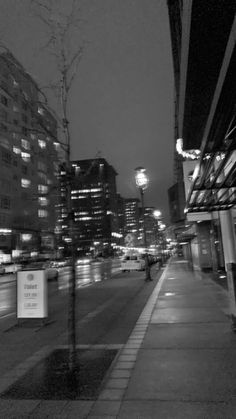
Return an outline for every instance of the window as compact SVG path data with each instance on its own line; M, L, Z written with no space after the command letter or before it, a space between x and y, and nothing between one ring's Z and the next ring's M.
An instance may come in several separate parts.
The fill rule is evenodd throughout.
M2 161L5 163L10 165L11 163L11 154L8 152L4 150L2 150Z
M21 146L25 149L29 150L30 148L30 144L28 140L22 138L21 141Z
M44 115L44 109L42 107L38 107L38 112L40 115Z
M0 117L2 120L7 121L8 117L8 116L7 112L3 109L0 109Z
M1 103L6 106L8 106L8 99L4 96L2 94L1 99Z
M9 197L5 196L1 196L1 208L4 209L10 209L11 205L11 201Z
M40 197L39 196L38 201L41 206L47 206L48 204L48 199L45 197Z
M16 88L20 85L19 84L14 78L15 77L12 77L13 81L13 87Z
M41 218L46 218L48 215L48 211L43 209L39 209L38 212L38 217Z
M43 149L46 148L46 142L44 140L38 139L38 141L39 147Z
M39 184L38 187L38 192L43 193L41 194L46 194L48 191L48 187L45 185Z
M26 102L24 101L22 101L22 108L23 110L27 110L28 106Z
M15 112L19 112L19 110L18 106L14 105L13 106L13 111Z
M38 170L46 172L46 166L43 162L39 161L38 160L38 164L37 167L38 165Z
M22 126L22 131L23 135L27 135L28 133L28 131L26 127Z
M46 174L42 172L38 172L39 177L46 183L48 183L48 180Z
M21 152L21 156L24 161L26 162L30 162L31 156L30 154L25 152Z
M19 147L15 146L13 146L13 152L16 154L21 154L21 151Z
M7 132L7 126L3 123L2 122L0 126L1 130L2 131Z
M27 166L23 165L22 168L22 172L23 174L27 174L28 170Z
M31 183L32 182L28 179L22 178L21 181L21 186L24 188L29 188Z
M22 114L22 120L26 125L28 123L28 119L26 115L24 114Z

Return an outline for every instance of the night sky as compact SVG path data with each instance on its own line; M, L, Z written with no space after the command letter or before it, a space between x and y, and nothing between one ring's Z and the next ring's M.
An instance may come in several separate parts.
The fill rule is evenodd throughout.
M173 152L174 148L173 125L174 96L173 75L167 7L165 0L85 0L81 3L84 21L80 32L87 45L73 87L70 104L70 119L72 134L72 160L93 158L97 155L106 159L117 171L117 191L124 197L139 197L134 178L134 169L138 166L145 167L150 179L149 189L145 193L145 204L159 208L165 217L169 217L167 191L173 182ZM40 86L46 86L55 77L55 68L52 58L41 48L45 43L44 31L40 23L29 13L28 0L0 0L0 37L6 45ZM56 106L50 92L47 92L52 105Z

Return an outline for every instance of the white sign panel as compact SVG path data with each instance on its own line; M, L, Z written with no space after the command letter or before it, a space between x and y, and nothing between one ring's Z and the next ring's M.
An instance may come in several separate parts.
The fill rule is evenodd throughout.
M30 270L26 271L17 271L17 318L43 318L47 317L48 313L48 306L47 279L44 270Z

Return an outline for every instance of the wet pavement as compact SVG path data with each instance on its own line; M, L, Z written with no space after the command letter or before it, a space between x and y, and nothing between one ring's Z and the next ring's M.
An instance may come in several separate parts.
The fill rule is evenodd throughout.
M43 418L49 417L62 418L86 418L90 419L107 418L127 419L200 418L224 419L236 417L236 337L231 328L228 296L226 291L212 280L210 275L192 272L184 261L173 258L163 272L126 343L119 348L118 354L107 373L97 396L92 400L43 400L39 398L30 400L0 399L0 411L4 418L17 418L20 410L22 417ZM21 377L35 365L37 360L44 359L52 352L52 348L45 348L0 379L0 392L4 392ZM107 349L118 349L107 345Z

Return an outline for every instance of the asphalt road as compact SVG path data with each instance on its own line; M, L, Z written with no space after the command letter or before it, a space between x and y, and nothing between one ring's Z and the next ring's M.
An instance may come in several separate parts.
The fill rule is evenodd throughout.
M110 261L107 266L93 267L89 268L91 272L91 281L79 281L76 293L76 341L78 345L111 344L124 344L127 340L153 289L162 271L157 271L154 264L152 268L152 275L154 279L152 282L145 282L145 272L121 272L117 265ZM0 373L2 374L45 346L62 345L68 345L68 287L64 286L67 280L62 277L57 281L49 283L48 292L49 315L44 326L40 321L36 324L34 319L30 319L25 322L18 324L16 316L16 281L10 275L4 284L5 277L1 279L0 292L1 306L0 329L0 348L1 352L0 365ZM88 278L88 273L86 267L84 277L81 272L82 278ZM98 274L92 275L94 269Z

